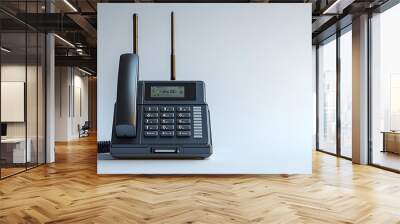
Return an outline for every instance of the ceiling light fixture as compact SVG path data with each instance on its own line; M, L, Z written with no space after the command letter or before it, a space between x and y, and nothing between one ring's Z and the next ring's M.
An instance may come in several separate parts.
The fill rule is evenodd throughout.
M92 76L92 73L89 72L85 70L78 67L78 71L79 70L84 73L90 76Z
M56 34L53 35L68 45L73 48L75 48L75 45L65 39L60 36Z
M7 53L10 53L12 51L4 47L1 47L1 49L0 47L1 51L3 51Z
M64 0L64 3L68 5L74 12L78 12L78 11L68 0Z

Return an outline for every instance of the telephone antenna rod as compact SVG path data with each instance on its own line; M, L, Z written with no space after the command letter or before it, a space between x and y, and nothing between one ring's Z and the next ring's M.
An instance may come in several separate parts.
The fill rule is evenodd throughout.
M174 12L171 12L171 75L170 79L172 80L176 80L175 61L175 54L174 50L175 46L175 42L174 37L175 39L174 32Z
M136 13L134 14L133 15L133 54L138 54L138 17Z

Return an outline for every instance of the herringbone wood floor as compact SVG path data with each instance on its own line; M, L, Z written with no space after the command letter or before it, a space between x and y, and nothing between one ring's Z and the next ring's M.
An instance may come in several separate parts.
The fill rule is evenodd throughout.
M354 165L348 161L320 153L314 152L314 175L206 176L132 176L126 175L102 176L96 175L96 142L93 137L81 141L57 145L57 163L40 167L10 178L0 181L0 223L173 223L297 223L400 223L400 175L371 167Z

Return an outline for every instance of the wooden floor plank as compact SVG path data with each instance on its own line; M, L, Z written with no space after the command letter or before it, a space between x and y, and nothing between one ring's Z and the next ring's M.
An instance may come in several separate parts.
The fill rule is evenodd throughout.
M96 138L90 137L74 142L56 144L56 163L43 166L0 181L0 223L400 223L400 175L372 167L355 165L348 161L318 152L313 153L313 175L219 175L215 176L199 175L158 176L128 175L96 175Z

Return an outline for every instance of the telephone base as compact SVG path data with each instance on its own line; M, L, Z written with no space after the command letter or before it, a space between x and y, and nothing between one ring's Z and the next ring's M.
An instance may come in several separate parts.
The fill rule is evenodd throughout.
M139 145L111 145L111 155L116 158L127 159L204 159L209 157L212 153L212 149L210 145L202 146L192 146L184 147L186 146L162 145L145 145L147 146Z

